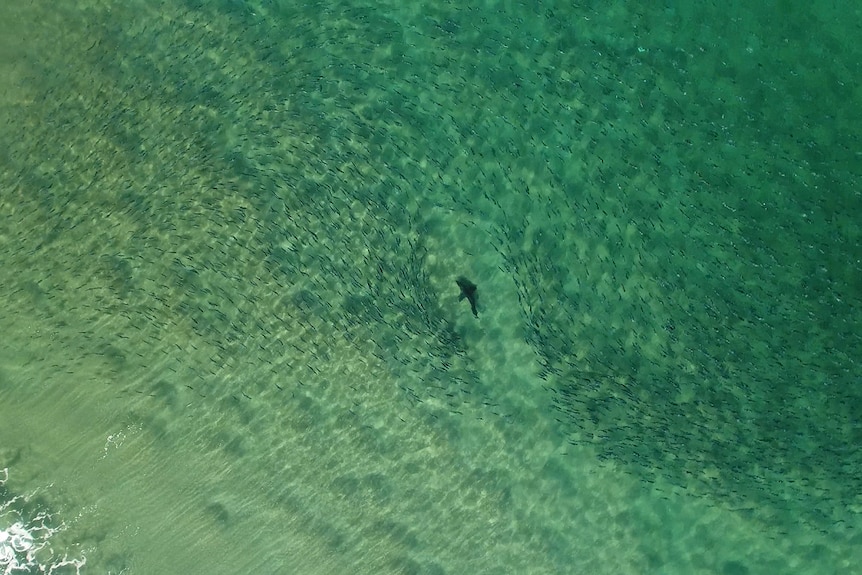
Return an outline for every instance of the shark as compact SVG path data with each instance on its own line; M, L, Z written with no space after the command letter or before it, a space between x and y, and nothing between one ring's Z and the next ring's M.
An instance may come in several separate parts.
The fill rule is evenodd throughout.
M473 315L478 318L477 303L477 286L469 280L462 276L456 279L456 282L461 291L459 298L459 301L465 299L469 301Z

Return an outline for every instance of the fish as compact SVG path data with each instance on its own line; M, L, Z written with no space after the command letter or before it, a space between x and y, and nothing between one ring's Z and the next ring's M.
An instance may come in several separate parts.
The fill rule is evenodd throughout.
M473 315L478 318L477 303L477 286L469 280L462 276L455 280L461 291L459 298L459 301L466 298L469 301Z

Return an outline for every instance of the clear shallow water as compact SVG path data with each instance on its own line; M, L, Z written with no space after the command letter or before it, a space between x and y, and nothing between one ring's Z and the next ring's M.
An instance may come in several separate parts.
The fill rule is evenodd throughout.
M51 540L58 557L87 558L83 573L835 573L859 564L859 370L858 108L847 80L858 75L859 55L848 39L859 17L818 8L778 24L747 9L695 12L678 5L638 14L622 7L526 8L333 4L324 7L228 2L5 8L2 189L0 197L4 342L0 367L0 442L9 491L64 526ZM459 297L455 279L464 274L479 285L479 319Z

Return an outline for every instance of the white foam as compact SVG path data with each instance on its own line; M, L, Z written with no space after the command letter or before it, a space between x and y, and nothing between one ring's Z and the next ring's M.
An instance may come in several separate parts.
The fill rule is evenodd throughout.
M16 573L43 573L49 575L59 568L72 566L78 575L86 562L86 558L70 559L66 554L60 559L50 546L51 538L65 527L61 524L55 528L49 524L51 517L44 511L31 518L24 517L16 503L27 501L22 497L16 496L9 499L4 498L0 499L0 574L5 575L12 575ZM4 468L0 472L0 487L4 486L8 478L8 469Z

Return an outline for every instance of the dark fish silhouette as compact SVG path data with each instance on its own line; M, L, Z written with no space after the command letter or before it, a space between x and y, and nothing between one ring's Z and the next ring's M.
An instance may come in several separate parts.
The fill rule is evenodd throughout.
M469 301L473 315L478 318L477 305L477 286L467 279L462 276L457 278L456 282L462 292L459 297L459 301L466 298Z

